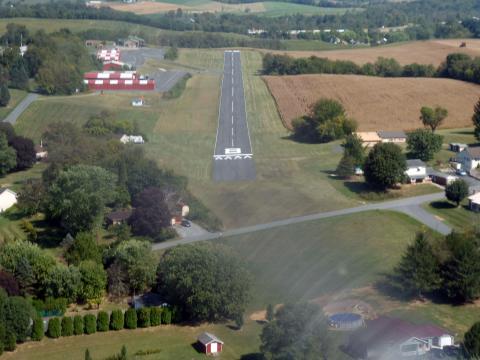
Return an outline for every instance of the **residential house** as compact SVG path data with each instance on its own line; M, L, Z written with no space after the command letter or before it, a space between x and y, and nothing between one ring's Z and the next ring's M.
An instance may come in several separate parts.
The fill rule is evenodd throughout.
M48 152L46 148L42 146L44 145L41 143L40 145L36 145L35 148L36 157L37 161L47 158L48 154Z
M450 151L456 152L460 152L467 148L468 146L467 144L457 143L450 143L449 146Z
M388 142L395 143L405 143L407 138L406 133L403 131L378 131L378 135L383 143L390 143Z
M139 37L135 36L129 36L128 38L124 39L118 39L117 44L120 46L127 48L139 48L145 46L145 40Z
M8 209L17 203L17 194L11 190L7 188L0 188L0 213L1 213Z
M214 335L210 333L206 332L205 332L200 335L199 335L197 339L200 346L201 351L208 355L213 355L222 352L223 348L224 342L222 341Z
M407 160L407 169L405 173L410 183L420 183L424 182L427 178L428 177L427 173L426 164L422 161L418 159L413 159L411 160Z
M356 132L355 134L359 137L364 145L368 147L372 147L376 144L382 142L382 140L379 136L377 132Z
M124 144L130 143L137 144L144 144L145 141L141 135L127 135L125 134L121 136L120 141L121 142Z
M442 350L446 347L454 345L454 337L445 330L439 327L431 325L420 325L411 323L403 320L385 317L379 318L366 322L366 327L356 331L350 336L347 347L347 351L356 359L370 359L397 360L403 358L414 358L427 355L431 350L436 349Z
M454 181L458 179L458 177L449 173L444 173L436 171L430 171L430 177L433 183L444 186L448 185Z
M120 209L122 210L113 211L106 215L106 221L107 225L120 225L127 222L129 218L130 218L132 214L132 210L128 209Z
M478 147L468 147L458 153L454 161L461 164L463 170L468 172L479 167L480 163L480 146Z
M480 210L480 192L477 192L472 195L468 197L469 203L469 209L475 212L479 212Z

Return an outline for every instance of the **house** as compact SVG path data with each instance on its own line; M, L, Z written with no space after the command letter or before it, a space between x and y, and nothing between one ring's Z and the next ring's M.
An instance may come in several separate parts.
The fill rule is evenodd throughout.
M472 195L468 197L469 203L469 209L475 212L479 212L480 210L480 192L477 192Z
M93 1L88 1L85 3L86 7L96 8L100 8L102 5L102 1L92 0Z
M136 107L140 107L145 105L144 99L142 98L135 98L137 99L133 99L131 105L132 103L132 106Z
M138 135L128 135L124 134L120 139L120 143L121 142L124 144L130 143L137 144L144 144L144 140L142 136Z
M1 213L8 209L17 203L17 194L11 190L7 188L1 188L0 191L0 213Z
M413 160L408 160L406 161L407 165L407 169L405 173L410 183L420 183L424 182L427 177L428 177L426 168L426 164L422 161L418 159L411 159Z
M403 320L385 317L379 318L366 322L366 327L353 332L348 341L347 350L355 359L371 359L394 360L405 358L415 358L419 356L427 355L431 350L436 349L442 350L446 347L454 345L454 337L445 330L439 327L431 325L420 325L411 323Z
M389 143L387 142L396 143L405 143L407 138L406 133L403 131L378 131L378 135L383 143Z
M449 146L450 151L455 152L460 152L464 150L464 149L468 147L468 145L467 144L457 143L450 143Z
M121 210L113 211L108 214L107 213L106 219L107 225L120 225L126 222L130 218L132 214L132 210L128 209L123 209Z
M180 200L175 204L171 205L167 198L167 204L169 208L171 215L172 215L171 224L173 226L177 224L181 224L185 217L187 217L189 213L189 206L184 203L184 202Z
M120 46L127 48L139 48L145 46L145 40L139 37L135 36L129 36L128 38L124 39L118 39L117 44Z
M45 147L44 148L42 142L40 145L36 145L35 148L36 157L37 161L39 161L43 159L47 158L48 154L48 152Z
M85 41L85 46L88 47L92 47L96 49L102 49L105 44L105 42L101 40L98 40L88 39L86 40Z
M454 181L458 179L458 177L454 175L447 173L437 172L433 172L429 175L433 183L444 186L448 185Z
M378 136L377 132L356 132L355 134L361 139L362 143L366 145L368 147L372 147L376 144L382 142L382 139Z
M205 332L200 335L199 335L197 339L201 349L201 351L208 355L212 354L216 354L221 352L223 348L224 342L219 339L214 335L210 333L206 332Z
M462 169L468 172L476 168L480 165L480 147L468 147L458 153L454 161L462 164Z

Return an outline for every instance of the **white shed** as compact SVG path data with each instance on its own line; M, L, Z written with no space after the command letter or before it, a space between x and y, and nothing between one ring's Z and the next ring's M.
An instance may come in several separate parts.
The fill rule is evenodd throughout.
M7 188L3 188L1 189L0 190L0 213L3 212L11 207L17 203L17 194L11 190Z
M427 177L426 164L422 161L418 159L415 159L411 160L407 160L407 169L405 173L408 178L410 183L414 183L423 182Z

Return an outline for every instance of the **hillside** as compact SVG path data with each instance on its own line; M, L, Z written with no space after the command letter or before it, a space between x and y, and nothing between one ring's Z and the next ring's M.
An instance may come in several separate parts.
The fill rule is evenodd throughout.
M394 58L403 65L412 63L431 64L437 66L444 61L447 55L456 52L465 53L474 56L480 56L480 39L468 39L464 40L458 39L450 39L446 40L440 40L420 41L369 48L350 49L326 51L299 51L285 52L292 57L307 57L311 56L324 57L334 60L349 60L359 64L376 61L378 57ZM466 41L468 47L464 48L458 47L462 41ZM281 50L276 53L286 53Z
M306 114L310 105L321 97L333 98L341 101L350 116L357 120L360 130L408 130L420 127L419 113L422 106L429 106L440 105L448 109L449 115L442 127L449 128L457 128L470 126L473 107L479 96L480 90L479 86L459 81L447 79L421 78L391 78L369 77L353 75L301 75L297 76L265 76L264 79L276 101L280 114L287 127L293 119Z

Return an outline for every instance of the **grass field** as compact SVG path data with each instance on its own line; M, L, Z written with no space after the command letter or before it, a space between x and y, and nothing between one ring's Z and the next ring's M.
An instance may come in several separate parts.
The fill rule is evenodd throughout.
M9 104L5 107L0 107L0 121L4 119L17 105L20 102L26 97L27 93L24 91L13 89L9 89L10 94L11 98Z
M463 202L458 208L452 203L446 201L438 201L427 204L424 204L424 208L458 231L462 231L471 229L480 225L480 214L473 212L468 209L468 201Z
M230 13L260 13L267 16L279 16L291 14L318 15L342 14L349 10L356 10L348 8L329 8L292 3L284 2L274 2L270 1L264 2L257 2L241 4L230 4L207 0L184 0L178 1L174 0L166 1L141 1L133 4L115 3L110 3L106 5L116 10L132 12L141 15L148 15L162 13L179 9L189 12L213 12L217 13L221 12Z
M345 60L349 60L359 64L376 61L378 57L394 58L402 64L418 63L425 64L432 64L437 66L445 60L447 55L451 53L465 53L475 57L480 55L480 39L449 39L447 40L437 40L421 41L401 43L395 43L391 45L368 48L362 48L347 50L321 51L294 51L287 53L294 57L308 57L313 55L332 59ZM467 48L458 48L462 41L467 41ZM284 53L282 50L277 52Z
M349 115L357 121L361 131L395 130L411 130L423 126L419 117L421 106L432 106L440 105L448 109L449 115L441 126L447 128L462 128L471 124L471 116L475 104L478 100L479 86L474 84L448 79L418 78L392 78L372 77L353 75L327 75L265 76L264 78L275 99L285 124L289 127L292 120L308 113L310 106L320 98L332 98L341 102Z

